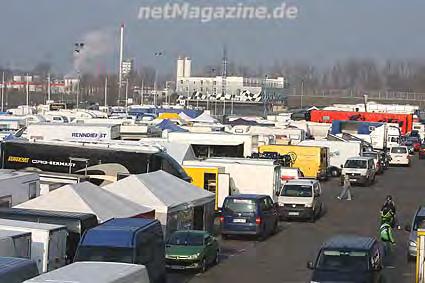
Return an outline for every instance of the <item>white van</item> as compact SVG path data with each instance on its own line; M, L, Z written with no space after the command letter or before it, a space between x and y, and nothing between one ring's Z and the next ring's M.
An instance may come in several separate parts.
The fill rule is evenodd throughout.
M279 214L282 219L295 218L309 219L313 223L321 214L323 205L321 197L321 187L319 181L310 179L299 179L297 180L288 180L283 186L278 196Z
M410 161L411 163L410 157L411 159L408 148L405 146L396 146L390 148L390 155L391 159L389 163L391 164L389 165L401 165L410 166Z
M374 158L370 157L358 156L360 157L353 157L349 158L343 166L342 170L341 179L341 185L343 185L345 175L349 176L350 183L355 183L363 185L368 185L372 184L375 180L376 170Z
M69 282L78 283L137 283L150 283L147 270L145 266L132 264L111 262L76 262L61 268L41 275L23 282L26 283L71 283Z

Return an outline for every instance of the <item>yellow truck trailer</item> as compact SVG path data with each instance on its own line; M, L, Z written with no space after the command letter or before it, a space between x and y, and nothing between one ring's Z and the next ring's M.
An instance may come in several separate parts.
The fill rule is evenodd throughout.
M287 154L291 157L292 163L292 167L298 167L305 177L320 179L326 179L329 161L329 151L327 147L291 145L272 144L274 145L263 145L258 147L258 153L271 152L276 152L282 155Z
M183 168L188 175L192 178L192 184L198 187L209 191L215 194L215 209L218 210L219 203L222 203L225 197L229 195L229 185L230 180L229 175L225 173L225 167L207 166L187 165L189 166L183 166Z

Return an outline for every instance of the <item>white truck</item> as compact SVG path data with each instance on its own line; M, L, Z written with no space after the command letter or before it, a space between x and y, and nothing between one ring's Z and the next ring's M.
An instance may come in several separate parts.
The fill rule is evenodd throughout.
M31 233L27 232L8 230L0 230L0 257L12 257L25 258L29 259L31 254Z
M220 198L218 199L224 200L225 196L239 194L263 194L268 195L275 201L277 201L277 193L280 189L281 185L280 172L281 166L274 164L274 160L235 158L210 158L205 160L190 160L182 162L184 166L210 166L225 167L225 173L230 174L230 191L219 191ZM222 203L217 203L218 207L222 207Z
M38 276L23 282L26 283L92 283L150 283L147 270L144 265L140 265L114 262L94 262L76 262L58 269Z
M116 124L81 124L65 123L61 124L51 123L39 123L37 124L32 124L28 125L26 133L26 138L30 139L51 141L52 140L74 141L83 142L106 141L117 139L120 137L120 125Z
M30 172L14 171L13 170L1 169L0 172L0 207L11 207L27 201L34 198L38 197L40 194L40 179L38 174ZM10 156L9 159L12 158L22 158L18 157Z
M258 135L238 134L233 134L221 132L198 133L184 132L168 132L164 131L163 133L165 138L170 142L185 143L192 145L198 157L211 157L222 156L245 157L251 156L253 152L257 152L258 146Z
M300 145L309 146L314 146L325 147L329 148L329 172L331 176L338 177L341 173L341 165L344 165L347 159L351 157L361 156L362 150L362 146L361 142L357 141L339 141L317 140L305 140L300 143Z
M31 259L35 261L38 269L40 273L50 271L56 269L65 265L66 253L66 248L67 230L65 226L49 224L12 220L0 219L0 230L8 230L26 232L30 232L32 241L31 246Z

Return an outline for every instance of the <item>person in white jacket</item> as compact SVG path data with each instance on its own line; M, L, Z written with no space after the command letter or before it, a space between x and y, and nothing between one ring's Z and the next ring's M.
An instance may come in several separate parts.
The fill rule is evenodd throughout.
M351 189L350 191L351 185L348 175L344 175L344 180L341 194L336 198L340 199L340 200L345 198L345 196L347 200L351 200Z

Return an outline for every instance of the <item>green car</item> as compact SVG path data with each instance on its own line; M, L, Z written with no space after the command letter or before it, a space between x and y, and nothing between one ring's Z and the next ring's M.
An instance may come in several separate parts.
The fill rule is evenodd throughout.
M166 244L166 267L170 269L199 269L203 272L205 272L208 266L213 264L217 264L219 260L219 246L217 240L212 235L205 231L186 230L184 231L177 231L172 234Z

